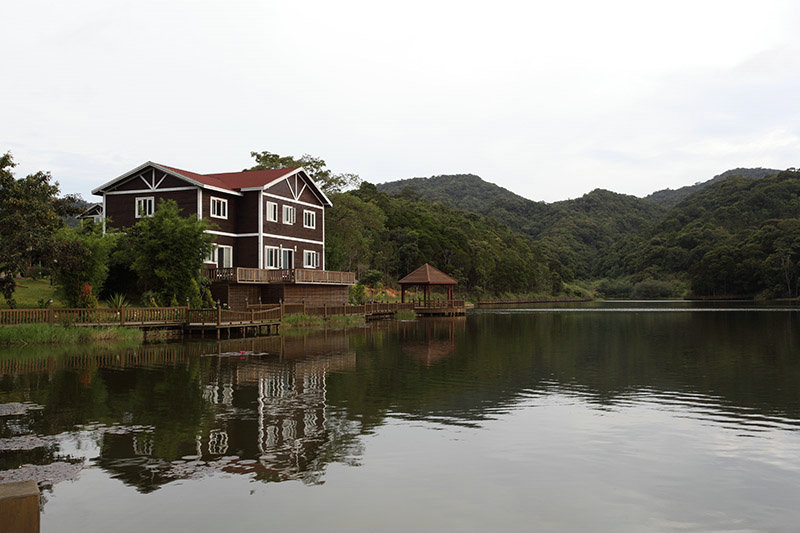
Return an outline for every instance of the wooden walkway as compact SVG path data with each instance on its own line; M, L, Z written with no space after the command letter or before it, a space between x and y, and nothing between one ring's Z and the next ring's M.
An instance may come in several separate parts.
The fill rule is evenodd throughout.
M425 317L437 317L462 316L466 314L466 302L463 300L432 300L427 302L423 301L415 303L413 310L418 316Z
M231 310L218 308L204 309L190 309L186 307L138 307L74 309L49 308L0 310L0 327L29 324L44 324L83 327L101 327L114 326L138 328L144 331L159 329L176 329L183 333L198 334L203 337L207 334L221 338L224 331L229 339L233 330L245 336L277 333L284 316L290 314L304 314L326 318L335 315L353 316L360 315L369 320L391 317L401 310L412 310L424 316L429 316L418 303L404 303L367 303L360 305L332 305L312 306L304 304L268 304L250 305L247 310ZM438 311L435 315L443 315L445 310L440 304L429 302Z

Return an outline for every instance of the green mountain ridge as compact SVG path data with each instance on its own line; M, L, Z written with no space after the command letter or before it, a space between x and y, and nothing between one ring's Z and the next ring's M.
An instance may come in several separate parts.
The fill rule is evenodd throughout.
M666 207L674 207L683 200L692 194L720 181L736 176L742 176L750 178L762 178L769 175L777 174L781 170L762 168L739 168L728 170L704 182L698 182L692 185L686 186L676 189L663 189L652 193L643 198L652 201Z
M491 218L526 236L552 260L562 265L562 273L568 280L571 274L583 279L680 280L691 285L693 294L704 296L725 295L800 296L800 180L793 170L781 172L765 168L739 169L725 171L708 181L674 190L664 189L642 198L596 189L579 198L550 203L531 201L473 175L436 176L381 184L376 187L386 193L408 198L421 198Z
M388 194L410 197L418 197L459 209L489 217L538 242L551 258L557 261L567 269L567 278L570 272L581 279L596 275L594 267L603 251L620 239L642 231L666 213L666 208L655 203L633 196L597 189L577 199L548 203L529 200L494 184L489 183L474 175L449 175L398 181L376 185L379 190Z

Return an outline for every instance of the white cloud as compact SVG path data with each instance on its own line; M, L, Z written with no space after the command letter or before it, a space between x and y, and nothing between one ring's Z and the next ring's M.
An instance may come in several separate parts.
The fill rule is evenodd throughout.
M800 77L793 31L800 17L793 2L672 1L659 3L634 1L484 2L411 1L399 4L346 0L339 2L128 2L16 3L7 8L0 46L11 52L4 67L11 80L0 88L5 114L0 131L0 150L12 150L22 173L49 168L67 191L87 192L95 185L149 159L205 172L247 167L251 150L318 155L337 171L354 171L373 181L471 171L534 199L554 200L578 196L596 187L638 194L703 180L733 166L794 166L799 130L796 96Z

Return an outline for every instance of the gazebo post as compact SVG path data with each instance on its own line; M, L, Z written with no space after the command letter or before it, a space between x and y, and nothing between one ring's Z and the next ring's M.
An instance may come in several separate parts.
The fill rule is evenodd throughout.
M405 303L405 285L401 285L401 303Z

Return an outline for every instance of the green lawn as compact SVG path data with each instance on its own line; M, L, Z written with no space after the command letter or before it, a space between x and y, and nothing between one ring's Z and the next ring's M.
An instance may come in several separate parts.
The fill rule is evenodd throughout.
M35 280L28 278L17 279L17 284L14 297L17 303L17 308L35 308L39 307L38 302L41 299L49 300L50 298L54 298L54 305L59 306L63 305L55 297L55 287L51 287L49 279L41 279ZM0 297L0 308L4 309L8 308L4 298Z

